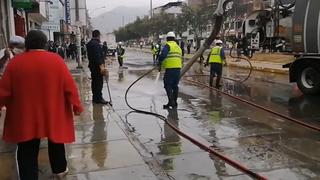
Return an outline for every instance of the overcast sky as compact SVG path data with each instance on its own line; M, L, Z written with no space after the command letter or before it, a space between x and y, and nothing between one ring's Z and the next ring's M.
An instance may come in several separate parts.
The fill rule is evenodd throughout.
M87 7L91 16L97 16L97 15L102 13L113 9L119 6L145 6L149 7L150 5L150 0L87 0ZM177 0L152 0L153 2L153 7L157 7L158 6L163 5L169 2L173 2ZM104 7L105 5L105 9L100 7Z

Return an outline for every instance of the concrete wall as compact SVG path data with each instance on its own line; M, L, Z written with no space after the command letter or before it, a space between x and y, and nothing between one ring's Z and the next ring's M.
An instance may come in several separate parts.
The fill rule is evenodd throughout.
M187 3L188 1L188 6L193 7L191 8L196 8L203 4L204 3L212 4L217 2L219 0L188 0Z
M171 7L165 10L164 12L170 14L176 14L174 15L178 14L181 14L182 12L182 7L176 6L172 7Z
M1 0L0 3L0 11L1 15L0 22L1 29L0 30L0 49L4 48L10 38L11 37L15 35L15 30L14 19L13 10L11 2L11 0Z

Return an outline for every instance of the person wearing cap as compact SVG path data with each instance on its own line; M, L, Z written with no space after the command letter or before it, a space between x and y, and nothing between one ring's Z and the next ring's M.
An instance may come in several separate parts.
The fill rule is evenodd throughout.
M23 53L25 50L25 40L23 37L17 36L13 36L9 41L9 47L0 51L0 74L3 74L4 70L5 72L6 67L11 59L16 55Z
M174 32L169 32L167 35L167 40L166 44L163 48L160 55L159 56L159 68L160 70L162 66L165 70L164 79L164 87L166 91L168 99L168 103L166 105L162 105L164 109L169 109L170 107L174 109L178 107L177 101L179 89L178 85L180 80L180 71L182 67L182 51L178 44L176 43L175 38L176 37Z
M209 83L212 88L213 84L213 79L216 75L216 88L220 88L221 87L220 82L222 74L222 66L223 62L226 66L227 64L225 54L223 47L222 48L223 42L220 40L216 40L215 42L215 46L211 49L210 55L209 53L206 64L206 67L209 63L210 65L210 79Z
M36 30L32 30L27 33L25 44L26 52L14 57L8 65L0 81L0 107L6 106L7 108L4 125L3 138L5 142L17 144L16 156L19 180L37 180L39 171L38 166L38 157L41 139L47 139L48 143L48 152L52 173L58 178L65 176L68 171L64 143L71 143L75 141L74 121L74 115L79 115L83 110L76 84L68 68L61 57L55 53L52 53L45 50L47 43L47 37L42 31Z

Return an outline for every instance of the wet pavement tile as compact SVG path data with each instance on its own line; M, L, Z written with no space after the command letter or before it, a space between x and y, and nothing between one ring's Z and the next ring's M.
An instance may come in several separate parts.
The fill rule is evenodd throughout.
M176 125L181 129L191 134L196 137L205 139L213 145L218 150L229 156L231 156L254 169L261 171L274 179L282 179L288 171L288 178L294 176L302 179L315 178L319 173L314 166L319 166L311 160L309 156L317 154L309 152L303 148L303 144L296 144L295 141L303 141L304 137L309 140L308 144L317 146L317 137L314 132L289 122L270 114L223 96L218 96L214 93L200 87L195 87L181 83L178 113L179 121ZM244 86L236 87L231 84L227 86L227 90L239 96L245 96L252 100L274 108L287 114L286 103L289 99L291 89L285 83L273 93L271 89L276 88L276 84L266 84L260 83L262 86L259 91L259 82L254 89ZM184 155L188 152L188 146L183 147L181 141L176 141L173 134L172 141L166 142L160 142L158 137L159 131L156 129L154 133L146 128L151 125L143 120L139 123L135 123L136 128L141 135L137 138L141 138L144 142L149 136L155 141L150 141L145 147L158 155L160 159L166 159L166 153L168 158L174 160L176 156ZM301 153L291 153L287 149L293 148L298 151L302 151L306 155L301 157ZM158 95L153 104L161 104L161 99L166 98ZM141 85L136 87L147 92L148 88L142 89ZM158 108L158 112L165 114L167 113ZM144 100L147 107L150 100ZM222 179L232 179L232 177L225 177ZM132 119L143 119L138 116ZM267 91L266 97L262 94ZM240 175L238 178L247 178ZM204 176L203 179L211 179ZM151 81L147 79L146 84ZM196 170L200 167L193 167ZM155 125L150 127L154 129ZM125 115L124 111L121 115Z
M112 169L111 169L104 171L95 171L89 172L85 174L76 174L67 176L66 180L105 180L107 179L114 180L154 180L158 179L155 175L151 173L148 166L146 165L136 165L132 166Z
M144 163L137 151L133 147L128 140L118 140L116 141L111 141L100 143L96 143L81 145L72 145L67 148L67 153L69 165L69 169L71 174L78 173L86 173L92 171L111 169L130 166L144 164Z
M250 177L244 175L240 172L222 161L214 157L210 157L208 153L204 152L195 152L191 153L186 153L179 155L164 157L160 159L160 163L163 168L175 179L182 180L205 179L223 179L228 177L232 177L236 178L238 176L243 176L243 179L250 179Z
M93 122L93 124L89 124L78 126L76 126L76 142L73 144L79 144L94 143L108 141L122 140L127 139L126 135L124 133L118 126L115 121L102 121L100 122Z

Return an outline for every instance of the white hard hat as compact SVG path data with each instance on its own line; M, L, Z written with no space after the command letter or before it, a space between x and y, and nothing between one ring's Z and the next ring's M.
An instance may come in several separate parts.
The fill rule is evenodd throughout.
M25 43L25 39L23 37L19 36L14 36L10 38L9 43L10 44L24 44Z
M119 41L119 45L122 45L124 43L120 42Z
M167 33L167 37L171 37L175 38L176 37L174 32L172 31Z
M216 44L222 44L224 43L220 40L216 40L215 43Z

